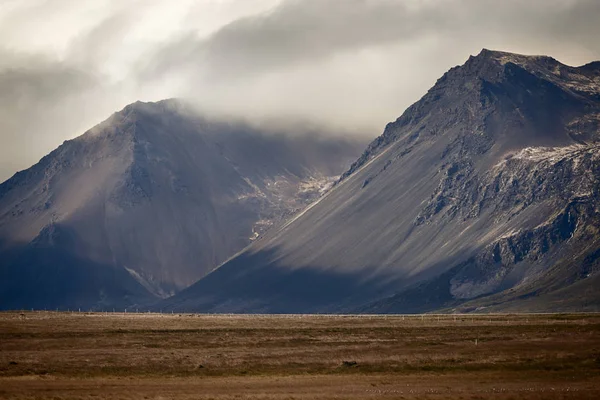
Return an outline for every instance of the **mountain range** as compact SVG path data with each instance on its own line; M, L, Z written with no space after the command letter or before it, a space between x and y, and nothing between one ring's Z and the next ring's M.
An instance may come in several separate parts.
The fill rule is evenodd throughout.
M528 56L485 49L443 75L434 86L366 147L358 140L314 133L268 133L244 123L206 119L179 100L132 104L78 138L68 141L28 170L20 172L0 186L0 308L87 308L130 307L166 311L257 313L373 313L537 311L600 311L600 61L574 68L547 56Z
M262 234L272 225L303 208L326 190L360 153L364 142L352 139L330 138L314 132L268 132L245 123L207 119L181 101L168 100L155 103L133 103L81 136L66 142L31 168L18 173L0 186L0 308L120 308L145 305L173 294L195 282Z
M275 229L192 286L160 303L160 309L182 311L273 313L396 313L442 311L549 311L598 310L600 305L600 201L600 61L574 68L547 56L529 56L485 50L444 74L433 87L376 138L329 192L303 211Z

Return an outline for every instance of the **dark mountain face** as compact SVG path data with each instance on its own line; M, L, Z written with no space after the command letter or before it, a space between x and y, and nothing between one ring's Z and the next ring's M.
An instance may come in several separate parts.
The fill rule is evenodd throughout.
M20 172L0 186L0 308L124 307L133 304L142 304L185 288L249 244L272 225L302 208L321 194L360 152L361 144L352 140L328 139L309 134L290 135L265 133L245 125L211 121L199 117L175 100L156 103L134 103L74 140L68 141L28 170Z
M598 62L575 68L564 65L549 57L527 56L485 50L464 64L448 71L422 99L410 107L377 138L326 195L313 205L189 288L159 306L179 310L255 312L409 312L458 308L469 310L478 308L536 310L598 309L600 301L595 278L600 265L599 200L600 180L600 70ZM561 293L579 293L579 298L561 302Z

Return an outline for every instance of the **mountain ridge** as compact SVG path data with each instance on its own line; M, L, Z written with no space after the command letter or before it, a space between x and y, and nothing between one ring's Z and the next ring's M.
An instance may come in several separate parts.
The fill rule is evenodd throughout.
M526 65L536 64L532 61L540 60L547 61L546 65L550 64L570 70L577 69L589 69L594 70L598 67L598 74L596 74L595 90L592 92L592 96L600 96L600 61L589 63L579 67L573 67L563 64L551 57L547 56L530 56L493 50L484 49L476 56L470 56L464 65L468 72L474 72L478 78L480 73L483 68L483 75L492 81L497 79L502 66L508 62L515 65L515 62ZM362 165L370 157L397 139L394 134L398 127L401 127L411 122L419 115L417 102L406 109L401 116L394 121L387 124L382 135L369 144L362 156L342 175L341 180L349 175ZM426 102L431 101L431 97L435 98L438 94L436 92L442 84L454 74L457 70L462 71L461 66L457 66L452 68L439 78L431 89L427 92L423 98Z
M386 305L395 312L427 311L470 302L474 298L520 287L551 270L552 265L568 256L566 240L549 240L561 236L560 227L552 223L553 214L559 215L583 185L594 187L598 175L597 144L600 139L600 75L591 67L568 67L549 57L526 56L485 50L462 65L451 69L420 99L384 130L340 179L333 190L278 229L268 232L264 238L183 292L159 304L162 309L218 312L298 312L297 304L304 304L304 312L324 312L384 310L377 302L412 292L406 307ZM596 191L591 190L588 201L593 207L574 214L588 234L578 233L575 241L593 249L597 244ZM505 260L494 261L495 243L520 231L527 234L513 238L517 244L504 244ZM334 287L327 304L309 299L323 295L310 290L314 285ZM417 296L413 289L429 282L449 295L439 299L431 290ZM548 242L549 250L536 253L529 234ZM506 248L529 246L523 257L510 256ZM543 233L534 229L545 224L559 231ZM234 282L237 275L254 284L243 287ZM257 290L261 279L274 281L272 286ZM487 279L497 271L502 271L495 281ZM346 288L338 288L338 280L346 281ZM439 278L453 273L447 281ZM561 272L566 279L571 270Z
M207 119L176 99L154 103L133 103L77 138L64 143L29 169L16 174L0 186L0 276L25 274L23 278L0 284L1 307L44 303L35 299L35 289L27 296L4 295L16 288L42 284L36 275L44 276L56 264L67 272L58 274L66 281L70 275L81 277L96 300L111 286L119 293L119 279L141 298L136 304L152 301L153 296L167 296L192 283L282 219L296 212L319 195L359 152L360 142L351 140L334 140L300 132L296 135L280 135L267 133L242 123ZM86 265L106 278L88 279L77 267ZM85 307L94 307L92 295L70 288L85 296ZM114 304L121 308L134 303L120 300L115 293ZM73 308L78 303L61 303L64 299L52 306ZM49 284L61 285L49 278ZM44 259L54 259L50 266Z

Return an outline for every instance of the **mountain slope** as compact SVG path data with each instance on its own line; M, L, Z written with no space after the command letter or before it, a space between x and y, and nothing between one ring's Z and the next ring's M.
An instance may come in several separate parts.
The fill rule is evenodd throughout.
M20 172L0 186L0 307L104 307L147 303L157 296L169 295L193 283L287 215L292 214L319 196L360 152L360 143L351 140L325 139L313 134L267 134L244 124L213 121L200 117L177 100L132 104L81 136L65 143L28 170Z
M580 67L568 67L549 57L520 55L483 50L479 55L448 71L422 99L407 109L399 119L387 125L383 135L373 141L332 190L319 201L186 290L160 304L161 309L251 312L411 312L453 307L500 293L502 303L541 293L540 285L555 282L547 290L562 290L571 284L586 285L584 281L598 269L598 212L600 116L600 62Z

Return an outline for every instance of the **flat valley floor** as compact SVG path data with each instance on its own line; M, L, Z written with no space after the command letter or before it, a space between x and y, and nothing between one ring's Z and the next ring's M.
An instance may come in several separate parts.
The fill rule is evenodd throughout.
M326 316L278 316L102 313L0 312L0 398L15 399L391 399L600 399L600 315L588 314L520 315Z

